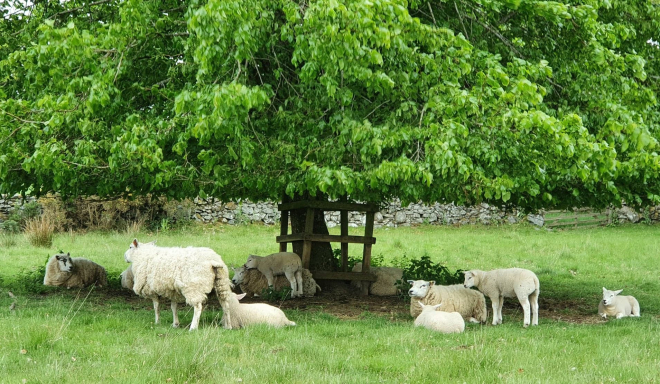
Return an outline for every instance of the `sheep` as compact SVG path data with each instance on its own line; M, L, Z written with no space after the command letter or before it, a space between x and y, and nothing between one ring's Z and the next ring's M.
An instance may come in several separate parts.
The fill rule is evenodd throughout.
M268 289L268 284L266 278L262 273L255 269L247 269L243 266L237 268L233 268L234 274L231 282L236 286L240 286L241 291L247 294L247 297L252 297L261 294L263 290ZM303 294L306 297L313 297L317 291L321 291L321 287L317 284L309 270L302 268ZM273 289L278 290L290 287L290 283L285 276L274 276L274 282Z
M493 325L497 325L502 323L502 309L504 297L517 297L523 309L524 315L524 321L523 325L526 329L530 324L530 304L532 315L532 326L538 325L538 298L540 290L540 286L538 278L532 271L519 268L510 268L508 269L498 269L489 271L473 270L464 272L465 276L464 285L466 288L475 287L491 299L493 311Z
M362 284L369 284L369 294L376 296L393 296L397 294L398 290L396 286L396 281L402 279L403 273L402 268L380 266L382 267L371 267L369 272L376 276L376 281L372 282L364 281L365 282L353 281L352 285L356 287L361 287ZM352 269L353 272L362 272L362 263L356 263Z
M100 287L107 286L107 277L106 270L98 264L84 258L71 258L69 253L65 254L61 253L55 255L50 258L46 266L46 270L43 284L49 286L64 286L68 289L73 287L78 288L86 287L95 284Z
M134 277L133 289L136 294L152 300L154 305L155 323L159 324L159 306L162 299L171 299L171 307L173 314L173 327L179 327L177 309L178 303L184 302L194 308L193 318L190 327L190 331L197 329L202 311L208 295L214 287L224 313L229 320L231 314L228 312L231 289L231 283L229 279L228 269L219 255L209 248L193 247L182 248L176 247L160 247L150 243L139 243L135 238L125 253L124 258L126 262L132 263L131 269Z
M608 290L603 286L603 300L599 302L598 314L605 319L609 316L615 316L616 319L629 316L634 317L640 317L640 307L638 301L632 296L618 296L623 290L612 291Z
M229 296L229 304L227 309L224 313L221 322L224 328L229 329L238 329L249 325L258 324L266 324L270 326L278 328L286 326L296 326L295 322L288 320L283 311L276 307L263 303L243 304L238 302L246 295L245 293L238 295L232 292ZM231 318L224 316L231 312Z
M121 285L123 288L133 290L134 278L132 271L131 265L129 265L129 267L120 274L121 281Z
M266 277L268 286L271 287L274 285L274 276L281 275L285 275L290 284L292 290L291 295L292 298L303 296L302 263L300 258L296 253L286 252L279 252L264 257L255 255L250 255L244 265L246 269L257 269Z
M419 306L423 309L419 316L415 319L414 324L417 327L421 326L427 329L443 333L460 333L464 331L465 327L465 323L463 318L459 312L451 312L437 311L438 307L442 306L442 303L434 305L425 305L418 301Z
M460 285L452 285L446 286L436 285L435 281L415 280L407 280L411 287L408 293L411 298L410 312L412 317L417 317L422 311L417 303L428 305L443 304L443 309L448 312L457 312L461 314L465 320L475 323L484 323L487 319L487 311L485 299L483 294L475 290L467 289Z

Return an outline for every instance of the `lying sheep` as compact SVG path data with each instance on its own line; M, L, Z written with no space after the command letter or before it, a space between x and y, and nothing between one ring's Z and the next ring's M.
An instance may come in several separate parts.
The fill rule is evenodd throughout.
M487 319L487 310L484 295L477 291L465 288L461 285L453 285L447 286L435 285L435 281L415 280L409 280L411 287L408 293L411 298L411 303L410 310L411 316L416 317L421 313L421 309L417 303L428 305L443 304L443 309L448 312L457 312L461 314L465 320L475 323L484 323Z
M68 289L73 287L78 288L86 287L96 283L100 287L107 286L107 276L106 271L102 266L84 258L71 258L69 253L65 254L57 254L51 257L46 266L46 270L43 284L49 286L64 286Z
M238 329L249 325L258 324L266 324L270 326L278 328L286 326L295 326L296 322L289 321L283 311L276 307L263 303L243 304L238 302L247 294L236 295L235 293L231 293L229 297L229 303L227 311L225 311L221 320L223 327L227 329ZM231 312L231 318L224 315Z
M131 266L130 264L129 267L120 274L121 281L121 285L123 288L133 290L134 280L134 279Z
M491 299L493 311L493 325L502 324L502 309L504 297L517 297L524 311L524 327L528 327L530 323L530 304L532 313L532 326L538 325L538 298L540 290L540 285L537 276L531 271L525 269L516 268L500 269L488 271L474 270L464 272L465 276L464 287L469 288L474 286Z
M250 255L244 265L245 269L257 269L266 277L268 286L270 287L274 286L274 276L285 275L290 284L292 290L291 295L292 298L303 296L302 262L300 258L297 254L289 252L279 252L263 257L255 255Z
M465 327L465 323L463 318L459 312L446 312L436 310L443 304L429 305L425 305L420 302L417 302L421 308L421 314L415 319L414 324L417 327L421 326L431 330L443 333L460 333L464 331Z
M361 284L369 284L369 294L376 296L395 296L398 292L396 285L395 286L397 280L401 280L403 275L403 271L401 268L380 266L382 267L371 267L369 272L376 276L376 281L372 282L365 281L363 282L355 281L351 283L357 287L361 287ZM362 272L362 263L356 263L352 269L353 272Z
M252 297L256 295L260 295L262 291L268 288L268 283L266 277L256 269L247 269L243 266L237 268L233 268L234 274L231 282L236 286L240 286L241 291L247 294L247 297ZM303 294L306 297L313 297L317 291L321 291L321 287L317 284L309 270L302 268ZM273 290L279 290L290 287L290 283L285 276L275 276Z
M160 299L170 299L173 316L173 327L179 327L177 309L178 303L185 302L194 308L194 312L190 330L198 329L199 320L208 295L214 287L225 316L230 320L229 303L231 291L231 285L227 267L219 255L209 248L202 248L190 247L185 248L173 247L159 247L151 243L139 243L136 238L130 245L124 256L126 262L132 263L131 269L134 277L133 291L137 294L153 301L155 314L155 324L159 323L159 309Z
M617 319L630 316L633 317L640 317L640 307L638 301L632 296L618 296L623 290L611 291L603 287L603 300L599 302L598 314L603 318L607 318L608 315L613 316Z

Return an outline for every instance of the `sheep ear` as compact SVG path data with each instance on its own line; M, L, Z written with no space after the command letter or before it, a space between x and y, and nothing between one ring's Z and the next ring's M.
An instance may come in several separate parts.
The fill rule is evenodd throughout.
M423 309L425 306L422 302L418 302L419 306Z
M442 305L442 303L440 303L438 304L433 306L434 309L436 309Z
M411 285L413 285L414 284L414 280L408 280L407 282Z
M623 290L623 289L619 290L612 292L616 295L620 294Z
M429 287L430 287L434 286L436 282L434 281L429 281Z
M67 256L70 257L70 253L68 252L67 251Z
M606 292L608 290L604 287L602 287L603 292Z
M246 295L246 293L241 293L243 294L236 295L236 298L239 300L243 299Z
M133 246L137 248L138 246L138 242L136 238L135 238L132 243Z

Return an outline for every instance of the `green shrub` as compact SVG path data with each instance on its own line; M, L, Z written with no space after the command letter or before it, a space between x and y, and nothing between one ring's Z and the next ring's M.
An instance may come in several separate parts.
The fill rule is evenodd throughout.
M272 286L262 290L261 297L270 302L277 302L286 300L291 298L291 292L292 292L291 288L283 288L279 290L275 290Z
M371 257L370 266L375 267L384 265L384 258L383 254L379 254ZM335 263L337 270L341 270L341 249L337 248L333 250L333 255ZM347 261L348 266L347 270L351 271L355 264L362 263L362 257L357 257L349 255L348 258L348 263Z
M15 234L20 233L21 229L19 223L15 220L10 219L8 220L3 221L5 222L0 223L0 229L4 232L8 234Z
M394 260L394 265L403 269L403 275L401 280L397 280L396 284L401 296L407 299L408 297L407 293L410 286L407 280L419 280L434 281L439 285L450 285L463 283L464 280L462 268L452 273L446 266L433 262L427 254L418 259L410 259L404 254L403 256Z

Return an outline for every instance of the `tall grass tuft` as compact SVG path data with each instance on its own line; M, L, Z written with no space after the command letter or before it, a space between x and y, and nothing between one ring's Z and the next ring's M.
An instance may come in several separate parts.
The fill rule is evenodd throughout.
M48 248L52 246L54 234L56 227L53 221L46 214L38 217L27 220L24 228L24 232L30 244L36 247L43 247Z
M0 233L0 245L3 247L7 248L12 247L16 245L16 239L15 234L11 233Z

